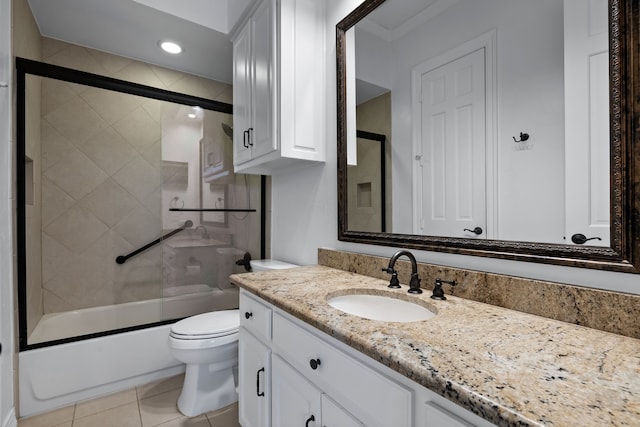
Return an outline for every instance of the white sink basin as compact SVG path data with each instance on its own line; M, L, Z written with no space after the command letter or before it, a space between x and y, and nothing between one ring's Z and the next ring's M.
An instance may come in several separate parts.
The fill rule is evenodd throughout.
M330 297L327 301L331 306L346 313L373 320L393 322L410 322L427 320L435 316L435 312L430 310L426 307L412 302L388 296L363 294L352 294Z

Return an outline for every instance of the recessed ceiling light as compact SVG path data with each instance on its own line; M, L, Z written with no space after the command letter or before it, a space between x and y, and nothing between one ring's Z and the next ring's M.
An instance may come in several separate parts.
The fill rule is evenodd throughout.
M178 54L182 52L182 47L176 43L171 41L164 41L160 42L160 47L165 51L172 54Z
M194 113L189 113L187 116L192 119L194 119L198 116Z

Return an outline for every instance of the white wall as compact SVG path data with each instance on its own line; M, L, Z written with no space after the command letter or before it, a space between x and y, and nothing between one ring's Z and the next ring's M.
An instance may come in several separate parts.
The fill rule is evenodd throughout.
M13 318L14 314L13 301L13 266L15 261L13 244L12 215L12 210L15 204L12 188L13 155L12 146L12 117L12 71L13 67L11 49L12 40L11 31L11 0L0 0L0 86L8 85L8 87L0 87L0 342L2 346L2 352L0 356L0 426L4 427L15 426L13 368L14 339L13 332Z
M399 248L346 243L337 241L337 196L336 139L337 125L336 116L335 45L335 25L349 12L359 4L360 0L327 0L327 55L326 68L327 112L326 116L327 160L325 164L273 177L272 257L298 264L315 264L317 260L317 247L323 247L389 257ZM532 263L419 251L413 251L419 261L456 267L566 283L630 293L640 294L637 275L601 271Z

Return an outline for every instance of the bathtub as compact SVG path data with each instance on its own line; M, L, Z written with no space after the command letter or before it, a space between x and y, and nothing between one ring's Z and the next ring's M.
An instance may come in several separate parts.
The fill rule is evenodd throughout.
M20 418L33 415L178 374L184 371L184 365L175 360L170 354L167 342L171 324L154 327L19 352L19 398ZM49 341L70 336L69 331L73 331L74 336L156 322L163 319L185 317L195 313L238 307L238 292L235 288L220 290L207 288L208 292L194 292L197 288L191 287L185 295L186 287L178 290L170 288L165 294L172 295L165 298L57 313L43 316L29 339L30 343Z

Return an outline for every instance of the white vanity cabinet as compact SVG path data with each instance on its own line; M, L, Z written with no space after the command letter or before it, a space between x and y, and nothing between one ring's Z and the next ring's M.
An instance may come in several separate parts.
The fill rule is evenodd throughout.
M301 426L344 427L363 427L364 425L358 421L305 378L280 357L275 355L272 361L272 425L297 427Z
M244 427L271 427L271 351L269 345L271 337L271 309L257 300L243 295L240 299L239 309L240 313L239 348L239 381L238 385L239 401L239 422Z
M241 288L240 297L240 310L241 320L239 353L239 402L240 424L244 427L264 426L283 427L292 426L321 427L465 427L472 426L483 427L493 425L342 343L249 293Z
M233 46L234 136L234 170L238 172L270 175L282 169L310 162L325 161L324 132L321 126L325 103L323 86L324 70L324 3L316 0L262 0L250 13L238 31L232 35ZM306 76L299 79L293 76Z
M412 411L412 390L391 380L331 345L299 324L283 313L273 312L272 348L273 354L278 354L316 387L337 402L364 424L371 427L383 427L392 425L396 427L411 427Z

